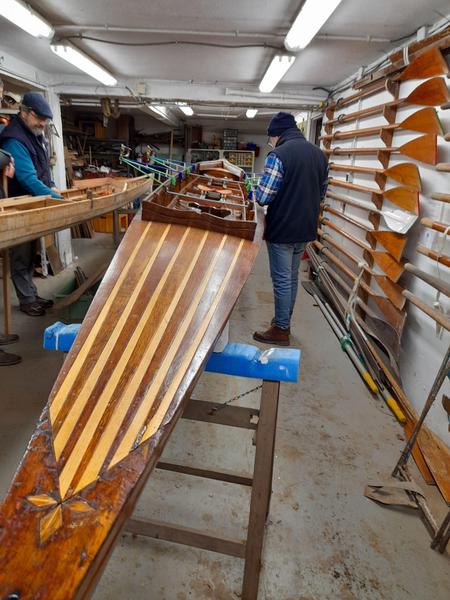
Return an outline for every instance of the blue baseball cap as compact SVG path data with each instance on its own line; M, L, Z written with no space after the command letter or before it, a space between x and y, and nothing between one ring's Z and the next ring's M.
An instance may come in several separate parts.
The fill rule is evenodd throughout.
M21 104L26 108L34 111L38 116L43 117L49 119L53 119L53 114L51 109L48 103L42 95L38 93L34 92L26 92L23 97Z

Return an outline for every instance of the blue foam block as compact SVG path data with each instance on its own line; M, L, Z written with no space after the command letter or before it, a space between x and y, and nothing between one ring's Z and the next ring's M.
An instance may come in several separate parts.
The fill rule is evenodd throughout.
M288 348L272 348L262 351L255 346L241 343L228 343L222 352L213 352L207 363L205 371L250 378L254 378L274 381L297 382L301 355L300 350ZM44 348L47 349L68 352L80 328L80 324L73 324L67 325L57 322L45 329L44 336Z

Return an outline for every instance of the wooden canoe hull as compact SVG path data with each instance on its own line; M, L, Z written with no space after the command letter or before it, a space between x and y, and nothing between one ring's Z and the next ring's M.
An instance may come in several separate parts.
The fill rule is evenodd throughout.
M136 198L148 192L152 185L152 180L146 176L128 180L122 180L113 193L106 195L97 195L95 189L104 184L104 179L90 185L86 182L80 189L84 191L84 198L80 199L73 195L73 189L67 193L67 199L63 201L47 197L23 199L7 199L0 202L0 249L20 244L99 216L120 208ZM87 198L86 194L88 190L93 190L93 198Z
M148 479L250 272L260 246L263 226L259 221L254 242L224 234L193 228L142 221L137 216L129 229L101 285L54 386L37 428L0 511L0 598L17 592L22 600L41 599L64 600L89 597L116 540Z

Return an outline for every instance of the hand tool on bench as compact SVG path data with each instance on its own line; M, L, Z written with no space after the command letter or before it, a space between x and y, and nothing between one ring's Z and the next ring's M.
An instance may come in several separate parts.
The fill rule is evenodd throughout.
M371 248L369 244L350 234L345 230L340 228L331 220L325 217L321 217L320 221L322 225L329 227L348 240L362 249L370 255L375 263L392 281L397 282L404 270L404 265L394 260L392 256L386 252L376 251Z

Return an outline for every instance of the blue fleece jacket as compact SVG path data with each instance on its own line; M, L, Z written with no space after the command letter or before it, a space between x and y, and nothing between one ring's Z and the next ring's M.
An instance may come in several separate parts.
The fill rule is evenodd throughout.
M10 153L13 156L15 165L15 176L20 185L30 193L28 194L35 196L46 195L50 195L54 198L62 198L58 194L52 191L50 187L46 186L43 182L38 179L36 170L29 153L27 149L22 143L15 139L5 139L2 145L3 149Z

